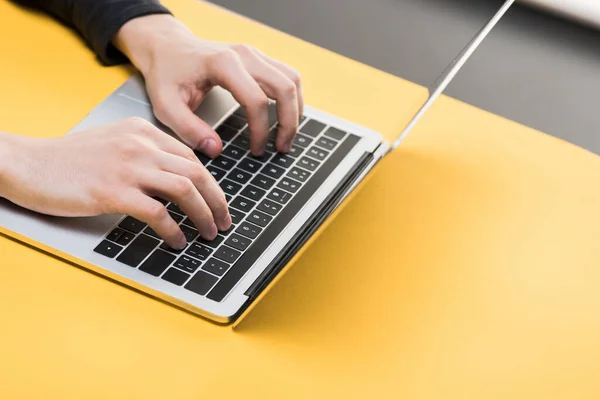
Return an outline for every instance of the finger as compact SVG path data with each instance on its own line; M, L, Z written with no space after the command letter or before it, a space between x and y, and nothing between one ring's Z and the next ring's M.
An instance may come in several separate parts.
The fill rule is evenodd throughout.
M263 154L268 137L269 124L268 123L268 98L259 85L245 68L240 59L239 55L232 50L227 50L220 54L211 65L211 74L214 78L215 83L230 91L238 103L246 109L251 136L251 151L255 156L259 156Z
M276 100L279 127L276 146L279 151L286 152L290 150L294 137L298 128L299 118L299 114L296 85L282 72L267 62L256 53L253 52L244 58L245 65L252 76L259 84L266 94L271 98Z
M146 223L171 247L178 250L185 248L186 244L186 239L178 224L172 218L163 204L140 192L129 194L125 194L121 197L124 199L123 212Z
M296 70L282 62L278 60L269 57L263 53L257 50L258 54L268 63L272 65L286 75L296 85L297 91L298 107L300 116L304 115L304 97L303 92L302 81L300 75Z
M159 161L159 165L162 170L178 175L186 177L192 182L210 209L217 227L221 231L225 231L231 227L231 220L225 195L223 191L209 171L202 165L169 154L163 153Z
M160 171L141 178L141 186L146 190L150 192L177 204L182 211L190 218L203 238L207 240L212 240L216 237L218 230L215 224L212 212L195 186L189 178L168 172Z
M127 128L136 134L150 140L155 147L165 152L170 153L197 163L202 164L192 149L175 138L159 129L149 122L140 118L131 118L123 121L123 123L127 125Z
M211 158L218 156L222 149L222 143L218 135L213 128L194 114L190 107L184 100L178 89L174 86L162 87L157 90L149 90L149 95L152 101L154 112L157 118L163 123L170 128L187 144L191 147L199 150Z

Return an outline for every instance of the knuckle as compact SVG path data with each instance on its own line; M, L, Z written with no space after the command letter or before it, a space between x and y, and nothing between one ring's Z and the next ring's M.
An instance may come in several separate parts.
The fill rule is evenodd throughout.
M127 126L135 132L144 133L148 132L151 128L152 124L144 119L139 117L131 117L126 120L126 122Z
M253 53L254 50L252 46L246 44L240 43L238 43L233 45L232 44L231 49L232 49L239 54L248 54Z
M295 84L290 80L286 80L284 84L282 82L281 89L284 94L286 98L292 98L296 97L297 92L297 88Z
M191 181L197 183L195 184L201 185L205 183L209 178L208 177L212 177L204 167L204 166L198 164L194 164L194 165L190 170L189 174L190 176L189 177Z
M186 197L192 194L196 189L194 185L191 180L185 177L176 177L173 186L174 193L180 198Z
M268 97L264 94L257 94L251 99L251 102L250 106L256 109L261 112L266 110L267 109L269 105L269 101Z
M156 222L161 221L165 219L167 215L167 210L160 202L156 202L148 205L144 211L144 213L149 221Z
M220 50L216 53L216 55L217 59L224 63L240 62L240 58L237 52L231 48L225 48Z
M116 147L120 150L120 152L126 159L130 159L135 158L140 155L143 151L143 144L140 138L133 134L128 133L116 143Z
M301 83L301 76L299 72L295 69L294 68L290 68L289 75L289 77L295 85L295 86L299 86Z

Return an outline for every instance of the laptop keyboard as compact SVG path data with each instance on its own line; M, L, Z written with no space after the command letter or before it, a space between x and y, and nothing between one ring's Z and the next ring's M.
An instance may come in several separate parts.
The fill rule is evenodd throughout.
M302 116L298 132L290 152L286 154L277 153L275 149L275 138L278 127L275 106L271 105L269 115L271 128L265 154L260 157L253 157L249 150L249 133L245 112L241 107L216 129L225 146L221 155L212 160L199 153L198 157L218 182L226 195L232 220L232 227L226 232L220 232L215 240L207 241L201 237L191 221L175 204L158 198L167 208L172 218L179 224L188 242L186 248L179 251L172 249L146 224L130 216L125 216L114 229L109 232L94 251L129 266L215 301L221 301L250 268L254 262L292 219L330 173L358 141L357 137L313 119Z

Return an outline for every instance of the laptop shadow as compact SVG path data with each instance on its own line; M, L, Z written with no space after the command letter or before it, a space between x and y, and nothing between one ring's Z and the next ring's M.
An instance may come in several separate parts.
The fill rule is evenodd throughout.
M432 314L430 296L435 287L430 280L445 274L449 267L445 255L454 252L456 230L466 231L478 228L465 217L489 212L487 205L503 188L501 182L492 190L481 182L490 180L470 166L442 154L432 155L401 148L384 159L369 181L297 262L235 329L238 335L266 346L286 344L324 362L361 353L361 362L378 359L391 344L398 350L410 352L411 346L419 343L424 313ZM468 203L456 188L448 189L448 197L440 198L445 186L458 184L475 189L473 201ZM382 353L374 352L373 348L381 349Z

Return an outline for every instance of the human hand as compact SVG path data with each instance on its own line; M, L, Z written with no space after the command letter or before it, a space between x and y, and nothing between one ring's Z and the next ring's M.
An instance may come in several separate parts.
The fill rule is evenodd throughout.
M103 214L127 214L145 222L172 247L178 249L185 247L186 239L178 225L171 217L163 204L151 197L157 196L176 203L189 217L206 240L215 239L218 230L228 230L232 224L223 192L213 177L200 162L191 149L144 120L133 118L117 123L53 139L41 139L5 134L0 135L0 154L2 162L0 170L0 196L28 209L55 216L93 216Z
M236 100L246 109L251 135L251 150L254 155L261 155L268 138L268 118L267 111L269 98L276 100L279 123L276 146L281 153L289 151L303 111L302 87L298 73L290 67L265 55L251 46L224 44L203 40L196 37L181 23L170 15L152 15L131 20L120 29L113 41L120 50L125 53L145 77L147 89L155 114L159 120L178 134L189 146L200 150L210 157L216 157L222 150L221 140L213 129L192 113L201 103L205 94L216 84L230 91Z

